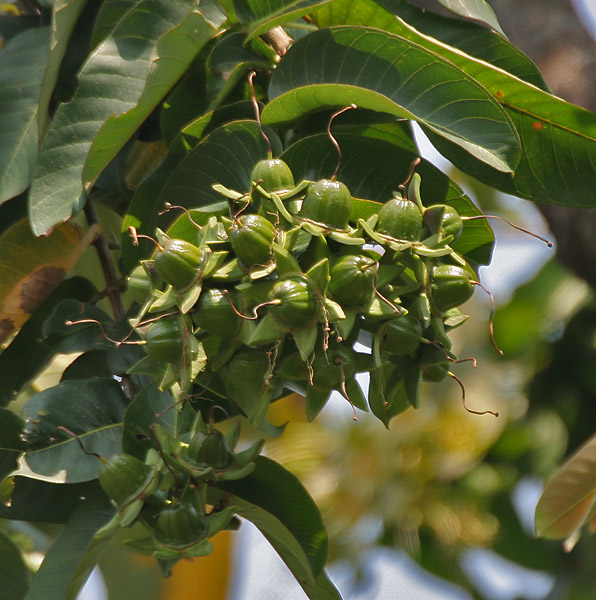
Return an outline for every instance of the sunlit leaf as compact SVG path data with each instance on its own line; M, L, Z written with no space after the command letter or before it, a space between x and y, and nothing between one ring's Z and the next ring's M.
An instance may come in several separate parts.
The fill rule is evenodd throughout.
M65 224L58 227L47 237L37 238L32 234L27 220L23 219L7 230L0 238L0 341L4 340L23 325L39 305L56 287L78 260L89 244L93 242L98 232L98 227L93 227L85 234L77 225Z
M360 107L391 114L398 118L416 120L498 170L507 172L514 170L519 160L519 138L509 118L492 95L472 78L438 54L402 37L366 27L336 27L317 31L296 42L290 49L272 76L269 93L272 99L262 114L265 123L282 123L295 120L304 114L325 108L355 104ZM308 69L309 64L319 64L319 69Z
M567 538L573 534L582 526L596 499L596 435L577 451L558 471L546 485L536 508L536 515L535 528L538 536L555 539Z
M486 0L436 0L441 4L454 13L460 16L483 22L504 35L494 11Z
M27 423L25 434L28 447L25 457L28 465L35 473L45 476L62 476L65 482L74 483L86 481L96 478L101 464L97 457L86 453L94 453L106 458L121 451L122 424L127 400L115 379L99 378L87 380L69 380L35 395L24 406L23 413ZM60 427L68 429L71 433L64 431ZM77 439L71 434L77 434Z
M25 190L31 181L38 151L39 137L38 131L39 97L44 70L47 64L50 35L50 27L28 29L14 37L0 52L0 204Z

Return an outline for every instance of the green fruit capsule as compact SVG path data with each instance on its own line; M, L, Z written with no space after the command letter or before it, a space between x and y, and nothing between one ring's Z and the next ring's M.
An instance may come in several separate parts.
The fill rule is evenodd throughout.
M251 180L252 184L258 184L265 192L275 192L279 194L291 190L295 187L294 178L289 166L281 159L263 159L256 164L251 174Z
M232 248L240 262L246 268L250 268L256 265L265 265L271 260L271 248L275 235L275 226L263 216L254 214L247 215L242 215L236 219L230 231L229 237Z
M238 334L242 324L242 320L234 310L231 303L238 307L240 306L239 295L235 290L229 291L215 288L203 290L199 299L193 310L192 317L193 323L208 333L227 339L234 339Z
M329 292L344 308L354 308L365 305L371 300L376 269L376 261L369 257L361 255L349 255L341 258L335 263L330 272Z
M461 236L463 229L463 222L458 212L451 206L443 204L429 206L424 213L424 222L428 227L432 233L436 233L441 232L443 238L452 236L455 241Z
M155 532L155 539L161 546L181 551L195 545L207 537L209 528L208 523L204 515L200 514L193 505L187 502L181 502L162 509L157 519L157 524Z
M155 256L155 268L158 274L178 292L184 291L197 281L200 275L201 269L204 262L205 251L200 249L196 246L184 240L176 239L166 239L160 247Z
M460 305L467 301L473 295L474 289L470 272L460 267L452 265L440 265L432 268L431 273L431 300L435 309L441 312Z
M317 291L313 284L305 278L298 276L288 276L275 284L269 296L269 301L274 303L269 308L271 315L284 326L291 330L299 329L315 323L319 316L320 305Z
M443 352L438 347L429 346L425 348L421 359L422 369L422 378L424 381L437 383L443 380L448 374L450 370L450 363Z
M376 230L382 234L398 240L415 241L419 240L422 227L422 215L417 204L396 194L394 198L385 203L380 210L378 214L378 220L376 226Z
M177 315L163 318L151 324L145 333L145 349L148 356L155 361L176 364L180 363L187 349L187 343L190 333L190 325L188 317L184 315Z
M233 466L234 460L225 437L219 430L213 429L212 431L206 432L198 432L192 439L188 451L188 458L200 466L209 466L216 470L224 470Z
M423 329L421 323L412 314L407 314L393 320L386 324L382 332L383 339L382 344L383 351L393 354L408 354L417 350L420 344Z
M154 469L137 458L127 454L115 454L101 467L99 474L99 482L104 491L116 504L121 510L136 500L152 493L156 479Z
M344 231L348 229L352 206L352 197L346 185L337 181L324 179L311 184L299 212L298 217L330 229Z

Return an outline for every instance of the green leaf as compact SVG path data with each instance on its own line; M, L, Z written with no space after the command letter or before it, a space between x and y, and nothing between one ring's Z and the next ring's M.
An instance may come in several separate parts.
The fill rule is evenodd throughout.
M50 27L42 27L24 30L5 45L0 54L0 204L27 189L33 177L33 172L38 151L39 136L38 131L39 105L39 97L44 70L47 64Z
M286 22L298 19L304 15L312 12L315 7L329 3L333 0L266 0L235 0L233 2L237 17L241 22L249 26L249 40Z
M406 178L412 162L417 156L399 137L378 136L379 130L376 126L343 133L334 134L342 150L342 162L338 176L349 188L353 196L383 203L392 198L392 194ZM325 133L301 139L286 150L282 156L292 170L297 180L303 179L316 180L327 176L334 171L337 160L337 152ZM472 216L481 214L470 199L466 196L459 186L433 165L423 160L416 170L421 175L422 185L421 191L423 201L426 205L439 204L450 204L462 215ZM478 264L486 264L490 262L494 237L488 223L483 218L466 222L462 236L453 245L455 250L466 255L467 259ZM362 214L364 201L355 201L355 210L360 211L352 216L367 218L379 210L379 203L372 208L369 201L366 214Z
M30 583L30 572L24 562L19 548L4 532L0 532L0 600L20 600L24 598Z
M484 22L496 31L504 35L496 15L491 7L486 0L438 0L438 2L454 13L462 17Z
M25 443L21 436L24 426L24 422L17 414L10 410L3 408L0 411L0 481L17 468L18 458L26 447Z
M65 55L69 41L79 18L84 10L88 0L54 0L52 12L51 37L49 47L49 55L46 68L41 85L39 101L39 132L41 138L46 129L49 118L49 106L52 94L55 88L62 62Z
M63 476L66 483L76 483L96 478L101 464L97 457L85 453L79 444L83 445L86 452L98 454L105 458L121 451L122 424L127 400L115 379L99 378L87 380L69 380L35 395L24 405L23 412L27 425L25 434L29 449L25 457L28 465L35 473L46 476ZM64 427L78 436L78 440L73 437L58 427Z
M546 485L536 507L535 528L537 536L553 539L569 538L583 525L586 518L593 514L593 506L596 500L596 435L585 444L563 465Z
M34 521L61 524L66 523L81 504L85 502L87 498L97 495L106 497L97 480L74 484L57 484L19 476L13 478L14 486L9 505L0 504L0 518L22 521Z
M472 56L487 62L547 91L548 87L536 65L525 55L507 41L504 37L493 32L479 24L446 17L419 8L406 0L359 0L356 4L351 0L336 0L335 2L322 8L313 17L320 28L336 25L366 25L404 36L415 41L413 30L434 38L448 45L459 49ZM435 51L441 53L442 45L435 45ZM447 46L447 52L452 50Z
M299 40L290 49L274 73L270 85L270 96L272 100L262 113L263 123L282 123L294 120L307 113L324 108L354 104L405 119L414 119L501 171L513 171L520 159L519 138L509 118L492 95L477 82L441 56L402 37L366 27L338 27L318 31ZM305 69L307 64L320 64L319 69Z
M204 138L187 153L181 156L178 152L170 152L152 175L146 179L135 195L123 223L123 258L127 268L132 269L140 259L151 251L150 241L135 247L126 232L130 226L135 226L140 233L152 235L157 226L165 230L174 217L171 213L162 216L158 214L163 208L166 201L189 208L195 208L211 213L228 210L228 201L211 187L214 182L243 193L250 191L250 175L255 164L259 159L267 157L268 147L255 121L237 121L218 128ZM274 153L279 154L280 144L275 135L268 133L273 145ZM201 127L206 125L201 120Z
M35 311L33 315L23 326L12 342L0 355L0 379L2 383L0 390L0 404L6 404L12 400L20 390L40 372L53 355L53 351L42 342L42 329L45 322L57 304L65 298L74 298L83 302L87 301L98 292L88 280L81 277L72 277L62 282Z
M133 112L134 118L124 132L124 139L119 138L123 145L137 127L135 119L155 101L156 88L161 90L160 100L183 72L172 69L177 73L172 81L164 77L162 68L156 68L156 57L169 58L162 63L171 65L172 53L176 56L178 35L174 32L168 33L184 21L184 27L188 26L185 17L194 10L191 0L141 0L129 3L129 9L114 24L109 34L87 59L78 76L79 84L73 99L69 103L59 106L44 142L37 166L29 200L32 228L39 236L55 224L67 219L80 208L84 200L82 174L93 141L103 124L108 118L126 113L143 100L140 111ZM105 165L94 159L98 174ZM194 39L185 37L186 42L194 49ZM121 146L110 145L110 152L117 146L117 150L106 159L109 160ZM113 144L115 137L105 141ZM149 77L150 86L144 87ZM158 88L162 83L167 89Z
M277 463L260 455L255 460L257 467L252 474L238 482L231 481L220 484L221 488L232 494L229 503L238 507L238 514L253 522L262 532L281 556L311 599L340 598L338 593L323 575L328 543L327 536L318 508L296 477Z
M36 574L25 600L73 600L84 583L110 539L109 535L99 540L93 538L98 530L106 524L113 515L115 509L104 495L91 497L84 501L67 523L48 552L39 570Z
M134 108L116 116L110 115L97 134L91 146L82 174L84 186L87 190L95 181L101 172L141 125L158 104L179 79L202 48L218 31L217 27L206 19L200 9L194 8L183 19L178 26L164 35L158 42L156 48L157 55L153 62L153 67L148 73L143 92Z
M412 42L442 56L478 82L500 103L509 116L524 144L520 161L513 174L506 174L494 169L429 128L425 130L438 150L460 169L491 186L519 197L535 201L575 206L594 206L593 188L596 180L596 114L571 104L519 79L524 74L516 71L514 76L501 69L521 60L519 68L534 77L531 63L511 55L507 47L500 48L507 60L506 64L499 64L496 56L493 61L498 68L420 33L396 16L390 26L392 30ZM385 6L401 14L405 10L403 2L396 0L378 0ZM492 46L488 39L484 45L479 42L475 45ZM445 35L440 37L444 41L453 41ZM475 39L472 35L467 50ZM430 33L435 34L439 24Z

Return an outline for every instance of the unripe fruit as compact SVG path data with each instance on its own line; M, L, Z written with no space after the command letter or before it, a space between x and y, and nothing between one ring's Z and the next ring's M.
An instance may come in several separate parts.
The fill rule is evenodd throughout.
M217 429L211 430L213 431L196 433L190 443L188 454L189 459L201 466L210 466L216 470L223 470L227 469L233 465L233 456L230 450L225 436Z
M329 292L344 308L355 308L367 304L371 299L373 292L373 286L376 270L376 261L369 257L362 255L349 255L341 258L335 263L330 272Z
M417 350L420 344L423 328L419 321L412 314L407 314L393 320L386 324L382 332L383 340L382 350L392 354L408 354Z
M166 239L161 245L155 256L155 268L157 272L166 282L171 284L176 291L184 291L190 287L199 277L204 258L205 251L200 249L196 246L184 240L176 239Z
M241 264L246 268L250 268L256 265L263 265L269 262L271 257L271 248L275 235L275 230L274 225L263 216L254 214L249 214L238 217L230 230L229 238L233 249Z
M444 237L453 236L454 240L456 240L461 236L463 229L463 222L458 212L453 208L449 206L445 206L445 208L441 223L441 231Z
M209 528L208 523L204 515L200 514L193 505L187 502L182 502L162 509L158 516L155 537L156 541L162 546L169 548L180 550L193 546L202 540L207 537Z
M267 374L270 369L270 360L266 353L261 350L244 348L236 353L227 364L225 368L225 378L232 383L236 387L259 394L265 386Z
M378 213L378 220L376 226L376 230L382 234L398 240L415 241L419 240L422 227L422 215L417 205L413 202L407 199L397 196L385 203Z
M272 159L263 159L256 164L251 174L251 182L258 185L267 192L272 192L280 193L291 190L295 187L294 178L289 166L281 159Z
M190 326L188 318L182 314L163 318L151 324L145 334L145 349L148 356L155 361L177 364L181 361L187 348L187 342L190 331Z
M311 184L302 204L298 217L315 223L331 229L344 231L348 228L352 207L352 197L346 185L337 181L324 179Z
M104 491L119 507L123 508L146 493L154 478L154 471L151 467L132 455L124 454L115 454L101 467L99 474L99 482Z
M308 280L299 276L290 276L278 281L274 286L269 296L269 300L277 303L269 307L271 315L284 326L291 330L299 329L312 324L317 320L320 308L318 294L313 284Z
M433 305L438 311L443 312L451 308L461 305L473 295L474 289L474 285L471 280L471 274L466 270L460 267L452 265L441 265L433 267L431 274L431 298Z
M192 314L192 320L196 325L210 334L219 336L227 339L231 339L235 338L239 331L242 323L242 319L234 311L230 302L233 302L235 307L239 307L238 294L234 289L230 291L214 288L212 289L204 289L201 294Z

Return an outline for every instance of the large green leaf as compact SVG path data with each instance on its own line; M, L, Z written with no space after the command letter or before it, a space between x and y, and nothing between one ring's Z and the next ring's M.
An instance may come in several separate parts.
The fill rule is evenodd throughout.
M391 114L398 118L416 120L500 171L513 171L519 161L519 140L513 124L493 96L477 82L441 56L402 37L367 27L346 27L320 30L301 39L292 46L273 74L269 90L272 100L262 113L263 123L282 123L295 120L304 114L324 108L351 104ZM318 64L316 70L307 66Z
M110 539L109 535L98 540L93 538L101 527L106 524L113 515L114 509L105 495L99 496L91 497L84 501L64 527L57 539L48 552L39 570L36 574L25 600L73 600L84 583Z
M342 162L338 176L349 188L353 196L383 203L392 198L392 194L407 177L411 163L418 156L405 139L397 135L388 136L388 126L377 125L334 134L342 149ZM289 164L298 182L303 179L315 180L332 175L338 160L337 152L325 133L304 138L291 146L281 156ZM417 169L422 179L421 193L423 202L427 205L450 204L463 216L478 216L479 211L458 185L430 163L424 160ZM485 219L476 219L466 222L463 234L452 246L476 264L486 264L490 262L494 238L491 230Z
M24 325L11 343L0 355L0 379L2 383L0 390L0 405L6 404L13 399L19 391L41 371L53 355L53 351L42 342L42 331L44 323L59 302L66 298L72 298L85 302L98 292L87 279L79 277L72 277L62 282L36 310L33 315Z
M51 35L49 56L41 87L39 101L39 130L41 139L46 128L49 117L49 106L51 97L57 81L62 61L65 55L70 38L79 18L89 0L55 0L52 9Z
M501 36L478 24L442 16L419 8L406 0L358 0L357 4L351 0L336 0L331 4L326 6L317 11L314 18L320 28L338 25L366 25L408 37L410 30L405 26L405 22L421 33L434 38L446 44L459 49L470 55L499 67L521 79L548 91L548 87L536 65L524 54ZM441 47L437 46L436 51L441 53Z
M60 484L47 482L16 475L13 479L13 488L9 505L0 504L0 518L21 521L33 521L63 524L67 522L82 503L89 497L98 495L106 497L97 480L74 484Z
M37 394L25 404L23 411L27 424L25 435L28 447L25 457L28 465L35 473L46 476L63 476L63 480L69 484L96 479L101 464L98 458L86 453L94 453L106 458L121 451L122 424L127 401L121 387L114 379L99 378L87 380L69 380ZM59 428L64 427L77 435L77 439Z
M295 20L304 15L309 13L318 6L326 4L333 0L233 0L235 11L239 20L248 26L250 39L288 21Z
M474 79L493 95L510 117L522 141L521 160L514 173L504 173L497 171L429 128L425 128L437 148L460 169L493 187L529 200L579 206L593 206L595 201L592 191L596 181L596 114L569 103L525 82L503 70L420 33L399 17L409 15L402 0L376 0L395 14L395 20L390 25L391 31L442 56ZM531 74L532 66L525 61L519 67ZM508 59L514 60L505 46L500 49ZM436 34L441 23L437 23L427 33ZM445 32L442 41L451 41ZM493 59L494 63L505 68L511 68L506 64L500 65ZM446 32L450 29L446 25L442 28ZM493 45L486 39L485 44ZM521 77L523 73L515 73Z
M33 171L37 155L39 138L38 131L39 97L44 70L47 64L50 33L50 27L43 27L26 30L15 36L0 52L0 203L12 198L27 188L33 176Z
M0 600L20 600L25 597L30 581L30 572L25 564L19 547L4 533L0 531Z
M483 22L504 35L496 15L490 5L486 0L438 0L438 2L457 15L467 18L477 20Z
M101 165L97 159L96 176L136 128L141 114L141 122L174 83L183 71L174 69L174 79L164 76L162 64L172 70L172 62L179 52L191 54L184 67L186 67L198 49L193 37L184 35L184 42L180 40L175 28L180 24L187 32L188 21L195 13L192 0L138 0L128 3L128 9L115 21L109 34L87 59L78 76L79 85L72 101L59 107L43 145L37 166L30 196L30 211L34 233L41 234L57 223L67 219L80 208L84 200L82 172L94 139L107 119L133 110L142 98L141 107L130 121L124 117L124 134L114 146L112 137L104 141L112 144ZM202 28L197 39L201 40L204 34ZM150 86L145 87L149 77ZM200 17L195 26L200 25Z
M96 180L99 174L124 145L183 74L204 45L217 34L220 23L210 23L198 7L189 12L177 27L167 33L158 41L156 49L157 57L154 61L154 67L149 72L143 92L136 106L125 113L118 116L111 115L101 128L93 142L83 169L83 183L86 189Z
M141 233L152 235L158 226L165 229L175 216L173 212L160 217L159 213L163 208L166 201L189 208L197 208L212 212L227 209L228 201L212 189L212 184L218 183L241 192L249 192L251 171L258 159L267 157L268 147L255 121L238 121L221 127L212 132L186 154L171 151L152 175L144 182L135 195L123 224L123 254L126 267L131 269L139 259L151 251L150 243L134 247L126 232L129 226L135 226ZM275 154L279 154L280 142L271 134ZM200 119L200 130L204 131L205 123ZM192 131L190 125L187 130Z
M596 435L583 446L566 462L546 485L536 508L535 527L538 536L553 539L568 538L578 531L587 518L594 515L593 507L596 501Z
M317 580L321 575L326 562L328 542L326 532L318 508L296 477L277 463L260 455L256 460L257 468L252 474L238 482L232 481L221 484L221 488L233 495L229 500L230 504L238 506L238 514L253 522L271 543L312 599L339 598L337 591L324 585L318 590Z

